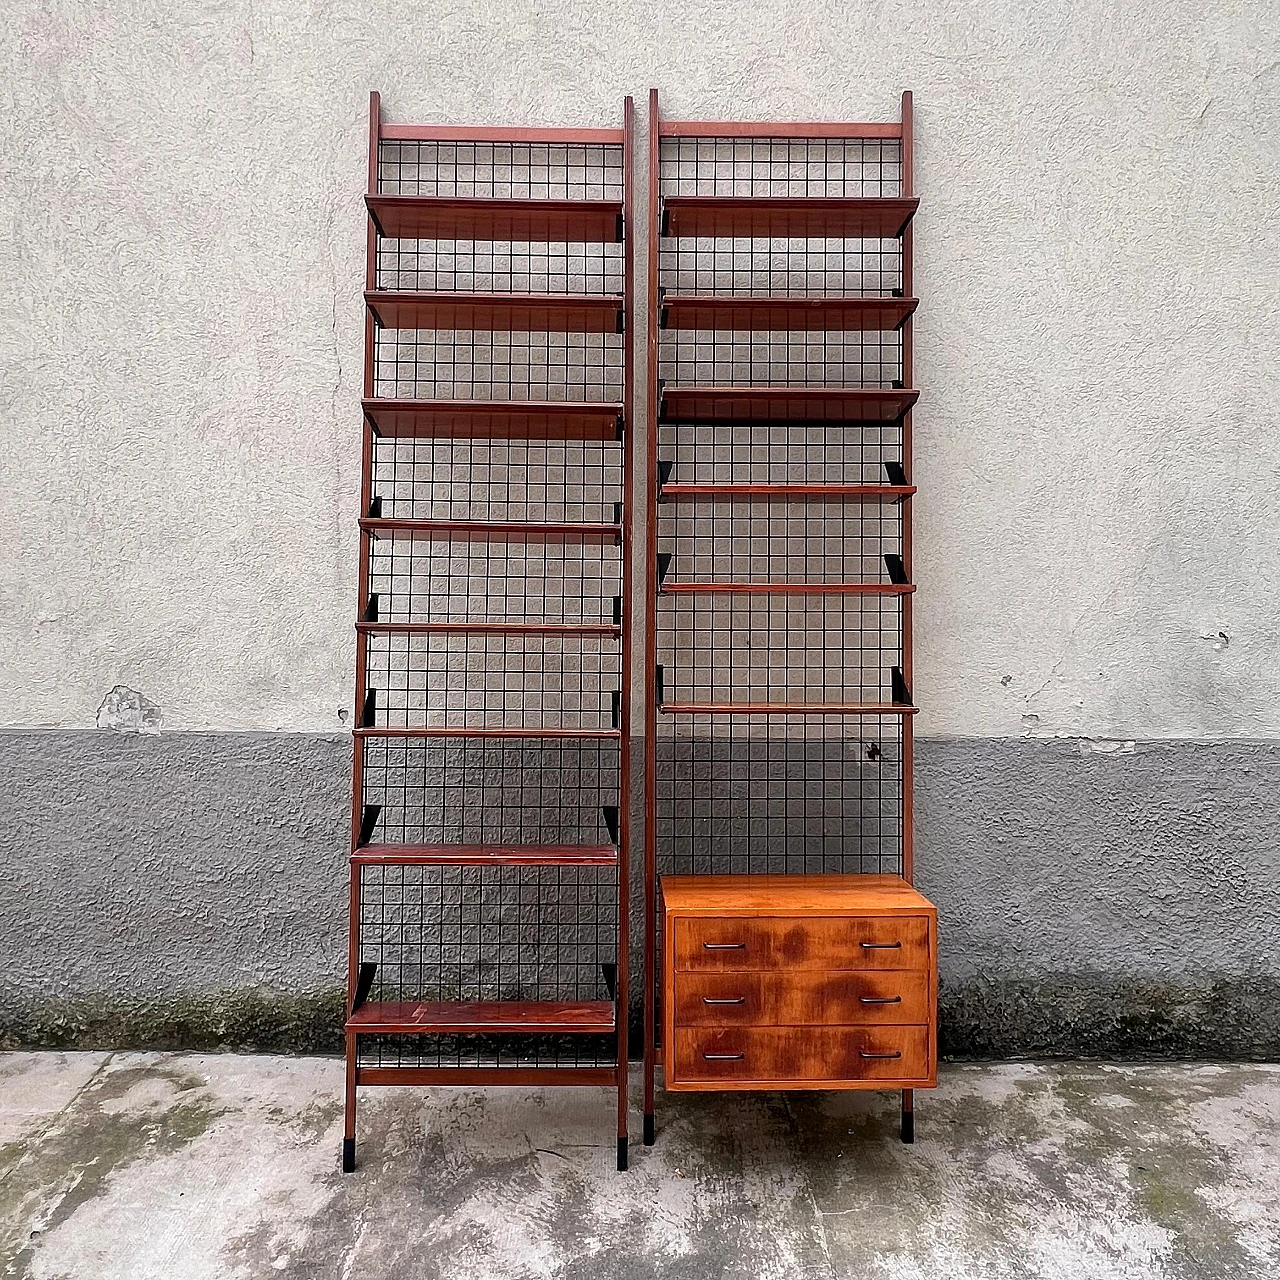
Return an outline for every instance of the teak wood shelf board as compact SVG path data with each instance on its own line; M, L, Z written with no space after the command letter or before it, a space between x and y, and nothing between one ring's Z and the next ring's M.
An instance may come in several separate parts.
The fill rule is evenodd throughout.
M619 295L454 293L377 290L365 292L366 303L380 326L390 329L403 329L622 333L624 300Z
M870 716L875 715L914 715L918 709L911 704L887 702L825 703L801 702L661 702L657 709L662 713L672 715L795 714L838 714Z
M700 501L763 502L823 501L872 504L897 502L918 492L914 485L815 483L676 483L662 484L658 497L659 502L695 502Z
M622 537L621 525L614 524L555 524L535 522L506 522L365 518L360 521L360 528L375 538L444 541L547 543L619 543Z
M623 425L624 405L619 402L426 400L401 398L366 398L362 403L366 419L376 434L388 438L417 438L575 440L618 441Z
M380 235L397 239L492 240L518 242L610 243L622 240L623 202L609 201L448 197L370 193L365 200Z
M893 239L902 236L919 206L916 198L851 197L776 197L690 196L666 196L662 203L662 235L673 237L760 238L862 238Z
M665 581L659 588L659 595L700 594L812 595L887 596L904 596L916 592L915 584L856 582L719 582L715 581L693 582Z
M605 623L486 622L482 621L452 622L412 622L364 620L356 624L356 631L361 634L410 635L450 634L575 636L593 635L602 637L621 638L622 626Z
M661 389L660 419L665 422L706 423L737 421L778 422L890 422L900 420L918 400L918 391L912 389L761 386L722 386L718 387L668 386Z
M347 1022L348 1030L364 1034L421 1034L432 1031L451 1032L520 1032L580 1034L608 1034L614 1030L614 1008L607 1002L476 1001L472 1002L368 1002L352 1013Z
M663 298L659 322L664 329L767 331L890 331L898 329L917 307L918 299L870 296L846 297L755 297L674 295Z
M597 729L488 726L359 726L351 731L356 738L477 738L608 740L619 740L621 731L614 729Z
M412 845L360 845L352 856L352 862L365 865L482 866L609 866L616 865L618 858L617 848L610 845L592 846L542 845L515 846Z

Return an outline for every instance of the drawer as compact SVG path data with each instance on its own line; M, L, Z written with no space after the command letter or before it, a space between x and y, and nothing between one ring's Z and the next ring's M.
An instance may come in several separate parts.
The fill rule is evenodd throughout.
M667 1088L711 1083L743 1086L813 1083L816 1088L844 1082L932 1082L931 1032L928 1026L677 1028L667 1077Z
M929 969L931 961L928 916L763 917L676 917L674 921L674 965L676 970L713 972L767 970L802 970Z
M904 970L851 972L802 971L798 972L677 973L674 985L674 1022L677 1027L772 1026L802 1025L919 1024L933 1022L929 972Z

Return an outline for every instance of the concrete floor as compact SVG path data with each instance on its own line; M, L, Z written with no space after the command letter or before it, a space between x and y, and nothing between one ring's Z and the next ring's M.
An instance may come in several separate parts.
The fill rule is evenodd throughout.
M947 1068L937 1093L917 1095L918 1144L898 1143L892 1095L670 1095L661 1101L659 1143L648 1151L633 1139L632 1171L615 1172L609 1096L597 1090L374 1090L362 1102L359 1172L339 1174L341 1064L331 1060L238 1056L43 1053L0 1056L0 1276L68 1280L212 1280L225 1277L309 1277L342 1280L499 1280L510 1277L790 1280L891 1277L1223 1280L1275 1276L1280 1268L1280 1067L1255 1065L978 1065Z

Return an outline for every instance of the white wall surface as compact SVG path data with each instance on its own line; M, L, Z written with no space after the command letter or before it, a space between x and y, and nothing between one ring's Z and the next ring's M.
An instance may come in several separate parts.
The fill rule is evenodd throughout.
M710 119L891 119L902 87L914 89L917 121L917 470L917 696L922 734L1280 737L1280 20L1272 3L1015 3L663 0L646 3L443 3L127 0L104 4L10 0L0 27L0 423L4 427L0 503L0 725L91 727L109 689L125 684L160 706L164 729L336 730L351 697L359 439L367 90L380 88L388 120L508 124L615 124L623 95L658 85L666 115Z

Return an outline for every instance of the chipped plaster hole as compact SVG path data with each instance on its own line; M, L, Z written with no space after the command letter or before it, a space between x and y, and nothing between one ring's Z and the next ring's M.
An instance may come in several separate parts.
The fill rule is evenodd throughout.
M1029 735L1034 733L1038 729L1040 722L1039 716L1033 713L1027 713L1022 716L1021 722L1022 730L1025 735Z
M1001 677L1000 683L1007 688L1011 683L1013 678L1011 674L1006 674Z
M1223 629L1216 633L1208 632L1202 634L1201 638L1207 640L1211 641L1214 652L1223 652L1229 647L1230 639L1229 635Z
M343 707L338 709L337 714L340 723L346 723L349 713L347 708Z
M109 691L97 711L96 722L98 729L121 733L160 733L162 720L161 708L141 693L126 686L117 685Z
M1078 740L1078 750L1081 755L1099 754L1104 755L1124 755L1135 754L1135 740L1095 740L1082 738Z

